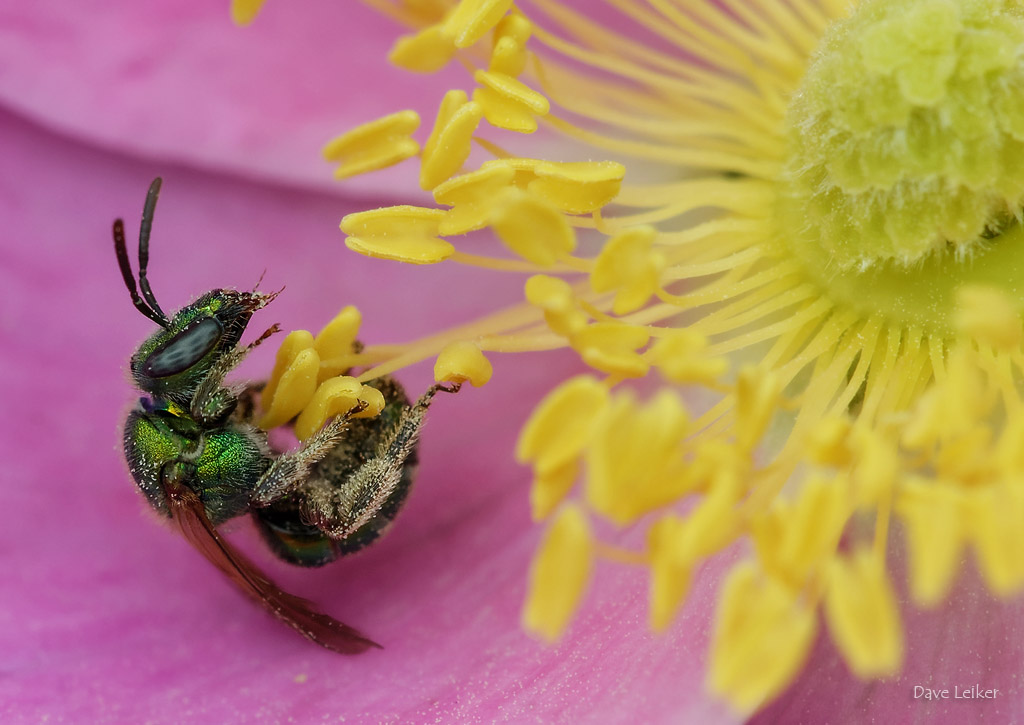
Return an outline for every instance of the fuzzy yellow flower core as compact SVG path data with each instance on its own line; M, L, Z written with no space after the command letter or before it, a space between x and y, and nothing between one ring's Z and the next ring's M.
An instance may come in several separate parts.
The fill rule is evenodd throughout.
M392 49L391 61L414 72L432 72L456 61L468 70L465 86L444 93L421 148L418 111L401 111L342 134L324 150L343 177L419 157L417 180L434 204L390 207L349 215L340 224L352 251L414 264L460 264L523 277L523 301L461 326L402 345L352 346L359 319L344 313L316 338L300 331L285 339L268 390L265 426L296 418L314 428L358 399L373 410L362 383L434 357L436 381L484 383L492 376L487 355L571 348L590 371L555 385L524 424L514 456L534 471L529 503L535 520L547 522L530 577L523 625L545 641L561 636L603 565L637 565L649 572L651 628L669 630L703 563L727 550L734 559L718 593L707 686L744 713L763 706L797 679L822 626L857 677L889 677L901 669L906 645L897 591L889 565L892 544L908 550L907 588L914 606L935 606L953 586L965 551L973 551L989 591L1003 597L1024 590L1024 418L1021 308L1024 256L1024 16L1010 0L751 0L613 3L623 22L604 25L556 0L366 0L410 28ZM646 531L646 544L631 549L620 544L626 529ZM495 157L467 168L477 146ZM653 377L642 396L630 382Z

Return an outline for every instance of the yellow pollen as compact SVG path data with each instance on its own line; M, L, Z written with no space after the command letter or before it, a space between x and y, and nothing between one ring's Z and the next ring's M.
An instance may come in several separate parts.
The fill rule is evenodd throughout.
M231 0L231 18L238 26L245 26L250 24L255 18L264 4L265 0Z
M320 371L318 377L319 382L339 374L353 366L354 362L353 350L361 323L361 314L357 308L351 305L342 309L336 317L323 328L313 340L313 346L320 359Z
M354 251L369 256L417 264L434 264L450 257L455 251L452 245L438 237L439 226L444 217L444 211L410 206L395 206L347 215L341 222L341 229L347 234L346 245Z
M522 133L533 133L537 128L536 116L544 116L550 111L549 101L541 94L533 90L513 77L504 73L480 70L475 73L475 80L482 85L473 91L473 100L479 103L488 122L495 127Z
M489 31L495 27L512 6L512 0L461 0L455 10L443 25L443 31L446 36L451 38L458 48L465 48L472 45Z
M855 674L863 678L891 676L900 670L903 654L903 635L897 602L882 561L869 550L862 550L847 558L839 558L833 561L829 574L825 603L826 616L833 637Z
M550 526L538 551L531 568L529 589L523 612L523 624L526 629L548 641L555 641L567 626L577 608L590 578L593 559L593 540L589 524L582 510L574 506L565 506Z
M439 203L453 207L441 221L440 228L441 233L447 235L456 235L483 228L489 223L493 209L501 197L501 192L511 185L515 173L511 168L500 166L486 166L479 170L449 179L434 189L434 198Z
M402 111L365 124L331 140L323 149L323 156L327 161L340 163L335 172L335 178L341 179L394 165L417 154L420 146L409 136L419 127L420 119L415 111Z
M616 315L623 315L643 307L660 286L661 275L667 263L664 256L651 250L658 231L649 226L640 226L622 232L610 238L597 257L590 279L591 288L598 293L617 291L612 309Z
M636 327L617 322L597 322L579 329L571 338L571 345L579 351L582 359L590 366L607 373L627 378L644 377L650 366L637 350L648 343L650 336L649 331L642 327Z
M729 575L723 587L717 616L709 675L709 685L713 691L726 695L741 711L750 712L780 691L792 680L807 658L817 630L816 614L800 597L798 593L747 563L736 566Z
M587 477L585 491L587 502L598 512L619 525L631 523L641 516L678 498L686 483L683 453L679 444L689 429L689 417L679 398L671 391L662 391L645 406L639 406L629 393L617 395L606 414L600 419L586 453Z
M434 377L436 382L445 382L460 383L468 381L475 387L481 387L489 381L493 373L493 367L481 351L479 347L471 342L461 341L451 343L443 348L437 359L434 369Z
M576 246L576 235L563 215L547 201L514 188L510 188L504 192L491 211L490 223L496 233L510 250L527 260L543 267L549 267L573 252Z
M457 49L451 38L444 34L441 26L435 25L426 28L415 34L402 37L395 44L387 57L392 63L409 71L421 73L431 73L442 69L456 53Z
M517 443L516 458L522 463L532 463L536 471L544 475L559 468L580 454L594 433L599 419L604 413L609 403L608 390L592 377L580 376L567 381L546 397L534 412L524 427Z
M481 106L474 102L468 102L465 92L458 90L451 90L443 98L432 132L424 148L420 176L420 186L425 190L432 190L458 172L469 156L472 137L483 115Z
M279 378L272 378L275 384L271 395L265 395L268 402L264 403L265 414L259 422L260 427L268 429L282 425L299 413L312 397L317 388L317 381L320 369L320 358L314 349L308 348L298 352L283 371Z

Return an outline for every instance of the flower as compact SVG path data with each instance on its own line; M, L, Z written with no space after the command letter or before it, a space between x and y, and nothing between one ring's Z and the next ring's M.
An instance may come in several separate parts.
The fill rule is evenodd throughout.
M528 481L510 457L519 424L552 381L579 371L574 355L550 355L543 369L523 369L499 357L493 381L434 407L424 432L421 471L407 506L386 538L356 557L317 571L301 570L273 562L244 520L226 533L287 587L379 640L386 649L351 658L320 650L253 606L179 537L148 514L121 459L120 427L135 395L125 375L127 358L154 326L132 309L111 250L110 224L120 214L133 233L148 183L159 173L165 182L153 230L150 279L166 312L217 286L251 288L265 269L264 289L286 289L254 320L247 341L274 322L317 330L348 303L360 307L367 343L407 339L434 325L453 325L467 317L460 300L433 294L435 284L456 286L468 297L518 298L519 281L483 278L460 268L409 269L351 255L337 238L336 217L368 203L308 188L330 181L330 170L303 158L327 136L325 123L383 113L385 102L371 90L401 88L407 99L430 85L365 70L378 22L334 1L311 5L314 17L271 3L250 29L233 29L225 5L177 0L159 4L111 3L102 8L32 3L6 14L0 45L0 150L7 173L0 185L0 209L5 231L0 268L0 394L6 406L0 438L5 512L0 541L3 598L0 607L0 721L18 723L74 721L233 722L346 718L351 721L642 718L728 716L700 693L701 638L685 632L652 641L637 618L644 597L627 585L633 572L610 572L594 589L607 603L577 613L573 632L554 648L541 648L519 628L519 609L532 550L539 536L526 505ZM274 352L265 343L240 372L242 377L266 377ZM426 388L433 372L426 366L398 373L412 391ZM335 28L320 27L323 16L352 23L354 43L339 43ZM294 30L294 45L270 41L260 19ZM369 179L351 193L372 203L391 182ZM349 88L360 102L324 94L327 87Z
M722 582L709 660L708 685L743 714L763 708L798 678L820 633L826 633L847 667L863 681L899 675L909 646L896 582L897 542L906 542L909 598L917 608L936 607L947 597L966 549L974 550L986 590L1007 598L1024 588L1020 441L1022 371L1018 248L1024 180L1020 173L1024 29L1015 5L999 0L864 0L860 2L615 3L615 20L584 14L557 0L373 1L410 28L392 47L391 61L416 73L435 72L457 59L470 74L443 97L425 144L415 141L420 114L408 109L348 131L323 150L341 178L419 157L419 185L433 195L434 205L387 207L346 216L340 225L352 250L373 257L425 264L453 263L525 273L524 304L388 351L367 349L371 377L438 354L446 344L471 344L486 354L571 347L594 373L565 380L541 402L521 433L516 455L534 469L533 511L551 522L535 561L523 623L546 640L565 632L597 560L638 564L649 571L652 625L665 630L692 587L692 575L723 550L743 551ZM658 393L639 401L628 382L656 375L664 381ZM480 254L486 243L465 234L487 228L505 245L504 253ZM514 138L543 127L569 139L566 146ZM622 546L624 526L647 533L645 546ZM494 157L480 162L474 143Z

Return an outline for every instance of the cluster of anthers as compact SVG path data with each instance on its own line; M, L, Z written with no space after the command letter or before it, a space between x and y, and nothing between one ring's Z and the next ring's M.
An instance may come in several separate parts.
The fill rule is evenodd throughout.
M1004 596L1024 588L1024 417L1018 383L1024 370L1017 289L1024 159L1024 21L1002 0L865 0L853 8L839 0L723 0L719 2L612 2L637 40L553 0L372 0L371 4L414 30L395 44L389 60L413 72L434 72L454 59L469 70L474 87L447 92L423 147L413 139L421 117L409 109L363 125L331 141L323 151L341 179L419 157L419 182L438 206L395 206L349 215L340 223L350 248L365 255L419 264L453 262L525 274L525 302L454 330L404 345L351 349L357 317L349 308L318 337L295 332L285 341L271 385L268 427L295 416L312 431L336 411L331 396L360 398L358 380L330 377L354 365L369 366L359 382L439 354L436 378L484 383L491 369L483 355L572 347L594 372L563 382L540 403L522 431L515 456L534 470L531 504L535 519L550 521L533 565L524 626L550 641L560 636L577 610L596 560L637 565L650 570L650 624L658 631L670 626L701 563L728 549L710 654L709 685L744 711L757 708L793 681L808 656L821 620L852 672L869 679L899 672L904 650L901 608L888 564L905 545L912 602L927 607L942 601L969 546L991 591ZM541 124L570 142L536 144L561 153L606 152L618 160L550 160L517 155L489 139L489 130L530 135ZM490 229L516 258L468 253L468 232ZM662 384L644 403L632 391L653 369ZM612 543L624 532L646 531L646 545L637 550ZM259 2L234 1L237 20L250 20ZM467 172L474 143L493 157ZM285 387L302 393L278 404Z

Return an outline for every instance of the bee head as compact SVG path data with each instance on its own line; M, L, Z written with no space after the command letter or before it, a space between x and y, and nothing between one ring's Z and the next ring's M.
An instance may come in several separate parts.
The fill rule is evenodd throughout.
M161 309L150 287L147 276L149 238L156 204L162 181L158 176L150 185L144 208L139 237L139 276L137 285L128 259L122 219L116 219L113 228L115 251L125 284L137 309L148 318L160 325L161 329L149 337L131 358L131 374L137 386L143 391L187 405L201 381L221 356L234 349L254 312L272 301L276 295L218 289L210 291L169 319Z

